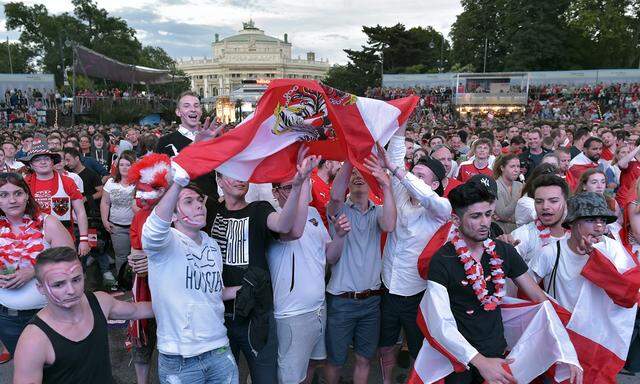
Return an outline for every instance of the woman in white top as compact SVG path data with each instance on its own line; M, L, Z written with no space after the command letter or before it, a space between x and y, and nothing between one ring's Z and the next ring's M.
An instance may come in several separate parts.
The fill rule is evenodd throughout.
M522 191L522 195L516 204L515 213L515 218L516 226L519 227L534 221L537 217L534 201L532 194L531 188L533 184L533 180L538 176L544 174L557 174L557 168L552 164L546 163L538 165L527 179Z
M20 334L30 320L46 303L45 297L37 291L33 266L39 253L46 248L63 246L74 247L70 234L54 216L41 214L28 186L21 176L15 173L1 173L0 178L0 340L13 355Z
M130 166L136 161L135 151L130 150L125 150L116 161L116 173L114 178L110 178L103 187L103 193L100 206L101 217L104 228L110 233L115 255L116 267L116 273L119 274L122 267L127 262L127 258L130 252L130 228L134 213L134 192L135 186L128 183L127 179Z

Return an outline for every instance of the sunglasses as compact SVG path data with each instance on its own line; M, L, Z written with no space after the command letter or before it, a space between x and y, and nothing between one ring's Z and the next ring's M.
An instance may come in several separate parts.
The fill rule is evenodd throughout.
M272 189L272 191L291 191L293 185L282 185L278 186L274 186Z

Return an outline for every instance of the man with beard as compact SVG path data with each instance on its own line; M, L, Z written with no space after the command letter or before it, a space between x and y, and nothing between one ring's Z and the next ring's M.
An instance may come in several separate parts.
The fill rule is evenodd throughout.
M107 320L130 320L154 317L150 302L132 303L116 300L104 292L84 293L84 280L82 266L74 249L67 247L56 247L44 251L38 256L35 266L38 291L47 298L48 304L35 315L20 337L15 356L14 384L37 383L112 383L112 377L108 337Z
M577 185L581 175L588 169L598 167L602 152L603 142L600 138L594 137L589 137L584 143L583 151L571 160L567 174L567 182L569 185L571 190L574 190Z
M556 242L554 246L543 247L530 262L531 270L538 280L542 280L545 291L557 301L559 305L570 312L567 326L578 336L572 336L581 365L584 369L584 383L616 383L616 375L623 367L628 351L637 310L638 294L640 287L637 276L638 268L633 257L627 253L620 242L604 235L608 224L617 221L617 216L609 210L603 196L593 192L583 192L571 197L567 202L568 212L562 226L571 230L569 237Z
M160 138L154 152L166 154L171 157L175 156L184 148L196 140L196 136L199 132L208 130L213 127L208 117L203 124L199 123L202 116L202 108L197 94L191 91L186 91L178 96L175 113L180 119L180 125L177 130ZM193 180L205 193L211 199L218 199L218 193L216 180L214 172L211 172Z
M467 369L448 375L444 380L445 384L480 383L484 381L491 383L508 383L516 381L503 365L512 362L504 359L506 346L500 306L506 291L505 278L511 278L522 291L535 302L547 300L546 296L527 272L527 266L512 246L502 241L489 239L490 226L495 206L495 195L486 188L476 184L464 184L452 190L449 196L453 210L452 218L453 224L451 239L435 253L430 263L427 286L424 301L429 308L437 307L443 322L441 331L431 335L445 350L450 351L453 357ZM572 379L580 374L577 367L571 366Z
M561 177L551 174L546 174L538 177L533 181L532 190L537 218L536 220L520 227L516 229L509 235L502 236L501 240L507 241L514 245L525 262L529 263L534 256L539 252L542 247L566 237L566 231L562 226L562 221L564 217L566 204L566 200L569 196L569 188L567 184Z

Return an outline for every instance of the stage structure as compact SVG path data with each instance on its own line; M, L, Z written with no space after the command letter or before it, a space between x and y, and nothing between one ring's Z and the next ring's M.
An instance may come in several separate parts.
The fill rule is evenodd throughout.
M502 73L461 73L456 75L453 85L454 93L453 103L455 109L459 114L502 115L514 113L524 113L527 104L529 85L529 77L527 72L504 72Z

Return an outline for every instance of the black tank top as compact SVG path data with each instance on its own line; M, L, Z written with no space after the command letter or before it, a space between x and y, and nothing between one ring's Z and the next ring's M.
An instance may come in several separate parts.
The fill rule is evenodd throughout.
M97 299L93 293L85 293L94 317L94 327L86 338L78 342L72 341L61 335L54 330L36 315L30 323L41 329L46 335L52 344L55 354L55 362L51 365L45 365L43 372L43 384L51 383L78 384L109 384L113 383L109 351L107 321Z

